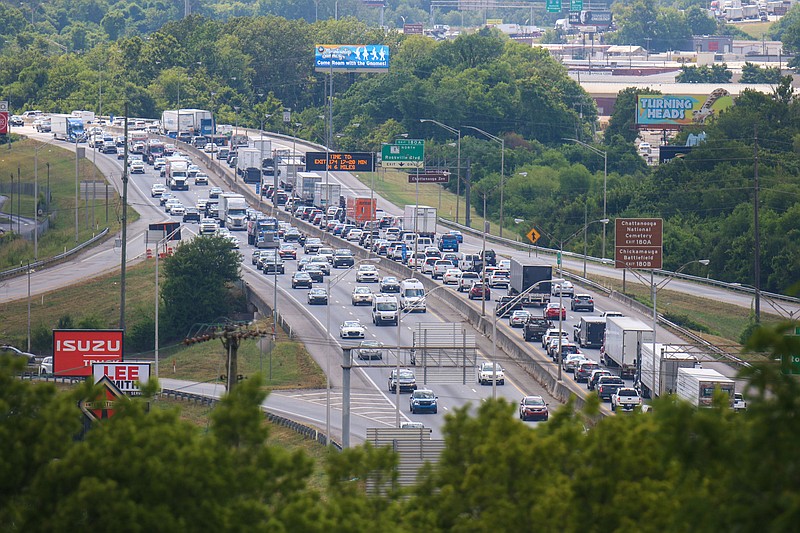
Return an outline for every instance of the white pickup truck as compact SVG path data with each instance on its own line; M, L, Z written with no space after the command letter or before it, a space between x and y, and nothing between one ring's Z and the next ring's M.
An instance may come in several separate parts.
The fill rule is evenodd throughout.
M611 396L611 407L612 411L616 411L617 407L621 408L623 410L632 410L636 407L642 405L642 399L638 391L632 388L623 387Z
M747 410L747 403L744 398L742 393L734 393L733 404L732 406L735 412L743 411Z

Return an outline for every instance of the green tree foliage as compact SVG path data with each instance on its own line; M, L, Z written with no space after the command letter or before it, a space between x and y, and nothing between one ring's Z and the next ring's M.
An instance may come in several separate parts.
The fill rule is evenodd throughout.
M162 316L174 337L183 337L194 323L216 323L220 317L227 316L232 309L233 298L230 294L231 284L240 279L241 254L231 248L228 241L221 237L203 237L184 243L177 247L174 254L163 261L163 269L164 279L161 285L161 297L164 303Z
M607 127L605 131L605 138L612 139L617 136L621 137L626 143L632 143L638 135L635 125L636 119L637 101L637 97L642 94L653 95L660 95L661 91L653 90L649 88L641 89L633 87L628 87L618 93L612 113Z
M717 64L697 66L689 66L685 65L681 66L681 73L677 74L676 81L679 83L731 83L732 73L728 68L726 63L722 64Z
M777 67L762 67L749 62L746 62L742 69L741 83L777 84L781 82L782 78L781 70Z

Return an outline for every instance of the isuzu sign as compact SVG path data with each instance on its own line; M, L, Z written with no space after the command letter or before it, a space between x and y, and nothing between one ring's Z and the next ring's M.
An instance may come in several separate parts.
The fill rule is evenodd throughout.
M97 383L104 377L109 378L120 391L130 396L136 396L141 394L140 385L146 384L149 380L151 367L149 362L130 362L112 363L93 363L93 372L94 382Z
M92 364L103 362L121 362L123 358L123 330L71 330L53 330L53 371L56 376L82 376L87 377L92 375Z

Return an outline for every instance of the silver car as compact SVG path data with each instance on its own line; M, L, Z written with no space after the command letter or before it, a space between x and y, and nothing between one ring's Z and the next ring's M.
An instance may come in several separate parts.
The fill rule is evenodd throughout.
M358 348L358 355L359 359L364 359L368 360L377 359L382 359L383 353L383 344L374 340L366 340L361 342Z

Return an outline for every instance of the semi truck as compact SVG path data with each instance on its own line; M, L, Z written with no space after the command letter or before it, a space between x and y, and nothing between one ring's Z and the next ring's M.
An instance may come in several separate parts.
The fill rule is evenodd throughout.
M313 204L315 184L322 182L323 177L314 172L297 172L297 179L295 187L295 196L301 199L302 204L309 206Z
M684 352L679 346L656 343L654 355L652 343L643 343L641 354L641 387L645 396L651 398L665 394L676 393L677 385L678 368L695 368L698 364L698 360L694 355Z
M86 134L83 119L71 115L61 114L54 114L50 116L50 130L53 134L54 138L74 143L77 142L84 142L86 139Z
M277 172L281 187L290 192L300 185L298 182L298 173L303 172L305 168L305 157L298 153L294 154L287 150L277 151L273 163L273 168L272 172ZM270 175L266 172L265 175Z
M266 217L268 218L260 218L256 220L250 220L247 222L248 244L254 245L258 248L277 248L280 243L277 233L278 227L278 222L276 218Z
M697 407L711 407L713 396L716 390L721 390L727 394L733 403L735 392L735 382L713 369L699 368L678 368L676 389L678 397Z
M642 352L642 344L649 343L652 347L653 339L653 329L649 326L637 319L628 317L607 317L606 322L605 338L601 352L601 356L606 366L615 366L620 368L620 377L635 378L638 362Z
M181 157L170 157L165 159L165 181L170 190L189 190L188 181L188 161Z
M511 259L510 272L510 282L508 292L508 296L514 297L528 291L520 300L525 307L538 306L544 306L549 303L551 290L551 283L544 281L552 279L552 267L545 265L534 265L524 264L514 259Z
M157 139L148 139L148 140L145 146L144 159L148 164L153 165L156 158L164 157L165 153L165 143Z
M339 198L341 195L341 185L330 183L316 183L314 187L314 196L313 205L321 209L325 210L330 206L338 206Z
M585 347L598 348L602 346L606 328L606 320L604 317L592 316L587 317L582 317L580 323L574 325L573 340L581 347Z
M207 110L197 109L180 109L178 110L166 110L162 112L161 125L162 129L167 136L174 132L176 136L180 132L190 132L196 135L213 133L213 116L211 112Z
M354 224L360 227L364 225L367 221L375 220L375 214L377 202L374 198L366 197L346 197L345 217L347 222Z
M436 233L437 219L437 215L436 208L422 205L406 205L404 209L403 229L416 232L420 236L434 238Z
M246 221L247 215L247 204L243 195L232 193L223 193L220 197L218 212L218 217L221 226L227 227L231 231L243 231L247 229Z

